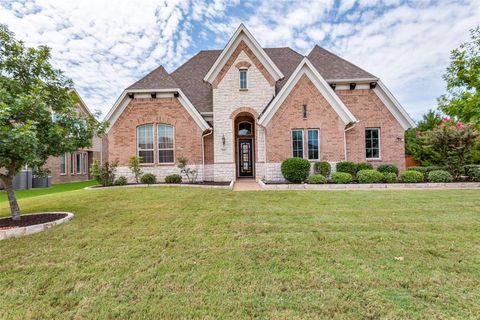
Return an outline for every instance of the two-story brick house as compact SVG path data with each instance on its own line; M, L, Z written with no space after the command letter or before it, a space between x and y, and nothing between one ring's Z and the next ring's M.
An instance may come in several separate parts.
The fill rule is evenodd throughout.
M168 174L177 173L176 159L181 156L187 157L192 167L198 169L200 181L228 181L243 177L252 177L269 181L283 181L280 171L281 161L291 157L302 157L312 161L328 161L334 164L339 161L371 162L376 166L382 163L393 163L404 170L404 131L415 124L381 81L371 74L318 46L305 57L289 48L263 48L242 24L222 50L201 51L170 74L161 66L125 90L107 115L110 125L103 153L110 161L119 161L119 174L132 178L127 167L129 156L141 155L145 172L153 172L160 181Z

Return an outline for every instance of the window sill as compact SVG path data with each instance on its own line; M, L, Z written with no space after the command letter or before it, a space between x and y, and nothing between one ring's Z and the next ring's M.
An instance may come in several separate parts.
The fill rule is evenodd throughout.
M366 161L372 161L373 162L378 161L382 161L382 159L380 158L366 158Z
M239 89L239 91L245 91L243 92L248 91L248 88L244 89Z

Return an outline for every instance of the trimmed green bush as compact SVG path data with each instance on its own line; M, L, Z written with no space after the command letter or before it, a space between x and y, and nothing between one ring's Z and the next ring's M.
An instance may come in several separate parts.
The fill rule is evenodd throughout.
M329 162L323 161L321 162L316 162L314 165L314 167L315 173L323 175L324 177L328 177L330 175L331 171L331 166Z
M156 176L150 173L146 173L141 176L140 182L143 184L152 184L156 183Z
M424 181L424 174L421 172L414 170L409 170L402 172L400 175L400 180L405 183L419 183Z
M377 169L379 172L384 173L393 173L396 175L398 175L399 171L398 167L396 165L392 164L381 164Z
M340 184L347 184L352 182L353 178L351 174L350 173L340 172L335 172L332 176L331 180L332 180L333 183Z
M306 180L309 175L310 169L310 162L305 159L294 157L283 161L281 167L281 172L284 178L288 181L294 183L300 183Z
M397 182L397 174L396 174L392 172L386 172L384 173L383 174L383 181L386 183L393 183Z
M113 184L118 186L121 185L126 185L127 183L127 178L123 176L118 177Z
M336 172L348 173L353 176L356 174L357 171L356 167L357 168L355 163L350 161L341 161L336 164Z
M468 170L468 175L469 179L476 182L480 182L480 167L476 167Z
M168 183L172 183L177 184L182 182L182 176L178 174L172 174L165 177L165 182Z
M437 183L446 182L452 182L454 179L452 175L447 171L443 170L435 170L428 173L428 181L431 182Z
M373 167L371 163L364 162L362 163L356 163L356 173L357 173L362 170L373 170Z
M310 184L323 184L327 182L327 180L324 175L318 174L314 174L309 177L307 181Z
M369 169L365 169L367 170L362 170L358 171L357 175L357 179L359 183L381 183L383 180L383 174L375 170Z
M476 169L476 168L480 169L480 165L476 165L475 164L471 165L466 165L462 168L465 170L463 170L465 175L470 176L470 172L472 169Z

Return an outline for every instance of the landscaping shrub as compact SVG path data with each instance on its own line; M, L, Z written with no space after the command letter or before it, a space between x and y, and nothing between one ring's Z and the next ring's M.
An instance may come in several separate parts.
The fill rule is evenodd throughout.
M452 175L447 171L443 170L435 170L428 173L428 181L431 182L437 183L444 182L452 182L454 179Z
M468 175L469 179L476 182L480 182L480 167L475 167L468 170Z
M398 167L396 165L392 164L381 164L377 169L379 172L384 173L393 173L396 175L398 175L399 171Z
M338 184L347 184L352 182L353 178L351 174L350 173L342 172L335 172L332 176L332 182Z
M427 167L411 167L407 169L407 171L411 171L411 170L415 171L420 172L424 175L424 180L428 179L428 175L431 171L440 170L444 170L444 167L436 166L429 166Z
M135 180L135 181L138 185L141 176L142 176L143 173L140 166L142 158L142 157L135 156L131 156L129 159L129 168L134 176Z
M94 160L91 168L90 172L93 178L103 186L110 186L114 184L117 165L117 162L109 163L108 161L102 164L98 160Z
M337 172L348 173L353 176L355 175L357 171L355 163L350 161L341 161L336 164L336 170Z
M472 164L474 165L465 165L463 168L464 174L468 176L470 176L470 172L472 169L476 169L476 168L480 169L480 165L478 165Z
M127 178L123 176L118 177L115 181L114 184L115 185L119 186L122 185L126 185L127 183Z
M414 170L409 170L402 172L400 175L400 180L405 183L419 183L424 181L424 174L421 172Z
M182 181L182 176L178 174L172 174L165 177L165 182L168 183L181 183Z
M316 162L314 165L315 174L316 173L322 175L325 177L327 177L330 175L331 171L331 166L329 162L323 161L321 162Z
M300 158L294 157L295 158L290 158L282 162L281 168L281 172L284 178L288 181L294 183L298 183L302 182L306 180L309 174L310 168L310 164L308 160Z
M147 174L143 174L140 179L140 182L144 184L152 184L156 183L156 176L151 173L145 173Z
M365 169L367 170L362 170L358 171L357 175L357 179L359 183L380 183L382 182L384 177L382 173L375 170L369 169Z
M386 183L393 183L397 182L397 174L393 172L387 172L383 173L383 181Z
M370 163L362 162L364 163L358 163L354 166L356 166L356 173L357 173L362 170L372 170L373 168L372 164Z
M310 184L323 184L327 182L327 179L321 174L314 174L309 177L307 181Z

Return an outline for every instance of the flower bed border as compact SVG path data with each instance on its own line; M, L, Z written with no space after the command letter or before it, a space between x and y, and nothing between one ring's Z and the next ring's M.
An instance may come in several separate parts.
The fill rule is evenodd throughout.
M0 230L0 241L5 240L11 238L15 238L41 232L50 228L57 225L62 224L71 220L74 216L74 214L70 212L37 212L39 213L34 213L22 215L23 216L27 216L39 214L64 214L68 215L58 220L47 222L42 224L38 224L29 226L12 228L10 229Z
M376 190L389 189L393 190L412 189L471 189L480 188L480 182L462 182L440 183L395 183L387 184L389 183L366 184L296 184L266 184L262 181L258 181L259 185L265 190Z

